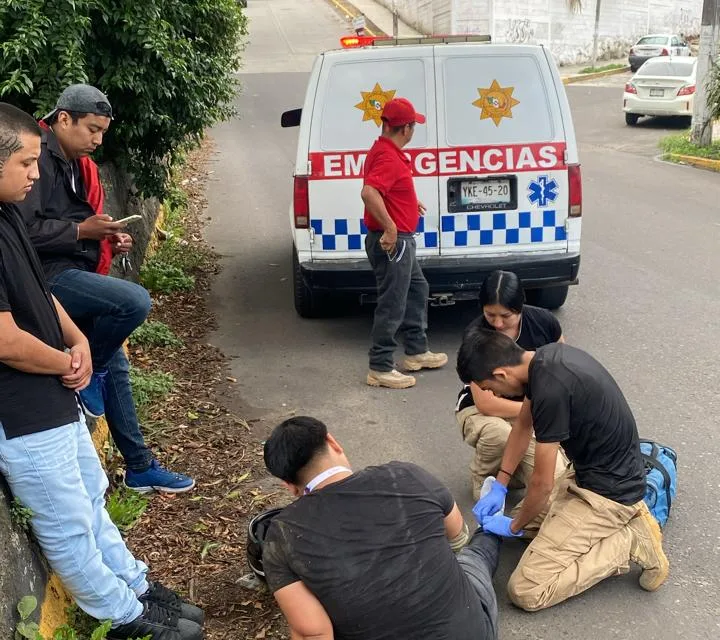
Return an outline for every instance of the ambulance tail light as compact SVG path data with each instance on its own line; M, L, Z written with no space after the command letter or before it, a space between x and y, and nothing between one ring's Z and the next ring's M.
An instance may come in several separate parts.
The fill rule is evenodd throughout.
M309 184L307 176L294 176L294 197L293 204L294 224L297 229L309 229Z
M569 164L568 169L569 195L569 206L568 213L569 217L580 217L582 214L582 190L581 167L579 164Z

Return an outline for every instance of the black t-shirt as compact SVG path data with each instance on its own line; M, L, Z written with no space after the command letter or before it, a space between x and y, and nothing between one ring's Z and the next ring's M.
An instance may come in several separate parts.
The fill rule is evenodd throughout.
M642 499L645 492L645 477L636 424L632 413L618 385L605 368L590 355L576 348L563 344L552 344L538 348L529 368L529 379L525 396L531 401L532 416L536 439L540 443L560 443L575 467L577 485L622 504L631 505Z
M318 598L332 621L336 640L489 640L492 636L492 627L479 599L451 550L444 529L444 518L453 509L454 501L448 489L430 474L410 463L393 462L377 467L370 467L301 498L286 508L273 521L264 544L263 563L270 589L274 592L299 580Z
M58 316L45 282L43 271L36 253L30 242L23 220L15 207L2 204L0 208L0 312L10 312L17 326L50 346L60 350L64 349L63 339ZM24 373L0 362L0 422L8 439L65 425L78 420L78 407L74 392L64 387L57 376Z
M562 328L556 317L549 310L529 305L524 305L521 313L520 330L516 343L522 348L528 351L533 351L542 346L558 341L562 335ZM470 385L465 385L460 391L456 405L456 411L461 411L474 405ZM478 327L490 330L494 329L487 321L483 313L466 327L465 334Z

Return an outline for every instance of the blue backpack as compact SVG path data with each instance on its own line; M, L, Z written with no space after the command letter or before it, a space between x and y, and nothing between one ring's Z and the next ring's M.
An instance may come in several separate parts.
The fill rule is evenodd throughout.
M652 514L658 522L661 528L665 526L668 519L673 500L677 490L677 455L674 449L649 440L640 440L641 453L644 460L647 486L644 500Z

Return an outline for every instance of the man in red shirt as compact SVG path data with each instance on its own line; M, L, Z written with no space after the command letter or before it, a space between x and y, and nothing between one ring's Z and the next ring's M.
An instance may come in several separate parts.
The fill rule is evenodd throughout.
M424 215L425 207L418 201L414 186L410 161L401 150L411 141L416 124L425 124L425 116L416 112L409 100L397 97L386 104L382 114L382 134L370 149L364 164L364 183L361 195L365 206L364 221L368 231L365 243L368 257L377 281L377 303L372 332L372 346L369 352L370 370L367 377L367 385L394 388L407 388L415 385L415 378L394 369L395 335L400 331L404 344L406 357L403 364L405 370L416 371L425 368L439 368L447 363L447 354L429 352L426 334L429 287L416 258L416 243L414 237L420 215Z

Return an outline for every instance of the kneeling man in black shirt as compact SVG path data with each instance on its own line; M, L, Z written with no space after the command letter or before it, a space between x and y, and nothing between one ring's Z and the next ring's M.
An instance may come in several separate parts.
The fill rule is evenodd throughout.
M449 490L428 473L413 464L394 462L353 472L341 446L328 432L324 424L312 418L295 416L277 427L265 444L265 463L272 474L281 479L298 499L274 518L265 539L263 562L267 581L289 624L293 638L320 640L493 640L497 638L497 605L491 577L497 565L500 538L478 530L457 558L452 551L467 541L467 528Z
M505 536L521 536L523 527L539 518L543 520L536 538L529 545L507 585L510 598L519 607L531 611L550 607L591 587L607 577L628 572L630 560L641 566L640 586L649 591L657 590L668 577L669 563L663 551L661 530L643 501L645 490L645 473L634 416L615 380L592 356L578 349L558 342L527 352L502 333L479 329L466 336L458 354L457 369L461 379L504 396L526 395L523 406L508 438L501 469L491 491L476 504L474 511L486 530ZM511 478L530 441L534 428L536 440L535 464L524 503L513 520L499 513ZM572 463L556 482L553 476L560 445Z

